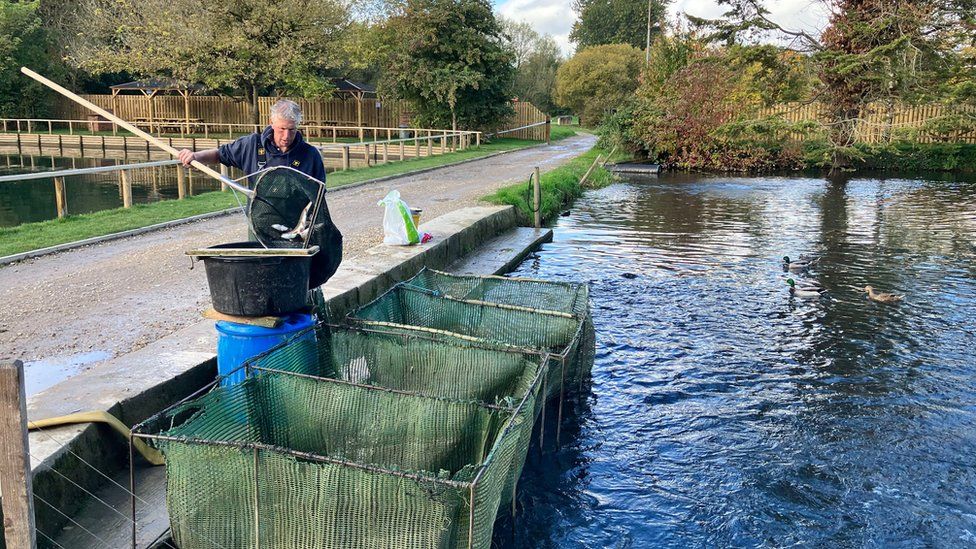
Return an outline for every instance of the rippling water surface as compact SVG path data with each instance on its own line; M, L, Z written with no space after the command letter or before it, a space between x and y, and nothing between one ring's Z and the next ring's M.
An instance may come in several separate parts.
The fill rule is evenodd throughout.
M818 178L745 178L672 176L618 184L588 193L556 227L555 241L521 265L518 275L589 282L598 343L592 383L564 419L561 448L532 449L520 483L515 526L503 524L496 545L522 547L898 546L976 546L976 183L956 180L858 178L833 182ZM785 278L820 284L827 292L819 299L791 299ZM788 276L782 268L783 255L819 257L810 273ZM857 288L865 285L906 295L896 306L870 302Z

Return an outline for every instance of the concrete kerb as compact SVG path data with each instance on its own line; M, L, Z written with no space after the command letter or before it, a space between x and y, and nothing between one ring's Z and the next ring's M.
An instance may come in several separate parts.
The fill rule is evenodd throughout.
M149 226L49 247L0 257L0 266L20 261L114 240L143 234L184 224L232 214L240 210L236 207L217 212L213 212L161 223ZM328 189L331 194L375 183L387 181L398 178L418 175L439 169L452 167L501 155L546 146L545 142L535 145L504 151L500 151L486 155L437 166L347 184Z
M205 385L215 374L216 334L211 320L203 320L130 354L115 358L32 396L28 402L29 419L39 419L92 410L107 410L130 426ZM512 206L486 206L457 210L423 224L420 228L434 235L434 241L424 246L401 247L377 246L363 255L345 262L324 289L331 321L340 320L350 310L375 298L395 283L412 276L424 265L442 269L460 257L455 254L472 250L501 232L516 225L516 213ZM72 512L91 499L83 490L96 491L105 480L87 462L109 476L127 465L127 448L123 438L106 427L89 424L46 429L30 435L35 491L62 511ZM58 532L68 520L45 504L36 507L38 526L51 533Z

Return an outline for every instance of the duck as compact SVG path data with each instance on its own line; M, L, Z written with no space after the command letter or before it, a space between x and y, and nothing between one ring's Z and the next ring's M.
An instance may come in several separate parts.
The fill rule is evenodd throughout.
M821 297L825 292L825 290L815 283L809 283L809 282L802 286L797 286L796 281L790 277L785 281L790 287L790 296L805 299L812 299Z
M799 260L795 261L791 260L789 256L783 256L783 262L784 270L787 270L791 272L798 273L808 270L816 261L816 259L807 261Z
M905 295L899 295L891 293L876 292L872 286L868 285L862 289L866 292L869 299L875 301L883 303L892 303L902 301Z

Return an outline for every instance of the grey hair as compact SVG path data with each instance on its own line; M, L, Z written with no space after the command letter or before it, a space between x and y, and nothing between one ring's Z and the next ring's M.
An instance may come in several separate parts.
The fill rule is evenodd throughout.
M272 121L276 119L281 120L292 121L297 125L301 124L303 117L300 106L296 102L286 99L282 99L272 105L270 113L270 118Z

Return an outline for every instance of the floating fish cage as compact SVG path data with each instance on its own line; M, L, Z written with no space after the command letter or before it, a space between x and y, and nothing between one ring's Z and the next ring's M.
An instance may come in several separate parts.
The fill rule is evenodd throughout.
M174 542L183 549L210 547L296 547L347 548L490 547L494 519L501 504L511 500L532 434L535 407L546 367L534 367L535 377L520 400L507 398L497 405L439 397L248 365L246 379L237 385L219 386L219 380L205 393L170 408L134 428L133 435L147 440L165 455L167 463L167 502Z
M589 302L588 286L584 284L557 282L514 277L460 275L424 268L414 277L404 282L405 286L429 290L438 295L460 299L518 306L534 309L570 313L579 318L587 318Z
M444 341L420 332L406 333L367 329L359 327L321 323L293 335L289 340L247 361L245 367L278 370L347 381L436 397L493 404L511 403L522 400L533 386L540 371L549 368L549 355L535 351L491 344L477 344L467 341Z
M350 313L346 319L350 324L402 333L423 333L446 341L466 341L477 344L500 345L549 353L553 363L549 371L547 396L565 393L566 386L573 381L580 383L589 376L594 350L594 332L588 309L586 285L553 283L520 279L445 276L434 271L424 271L418 277L397 285L370 303ZM532 295L546 287L551 287L563 299L552 298L551 307L562 306L564 310L534 308L519 304L539 301Z

